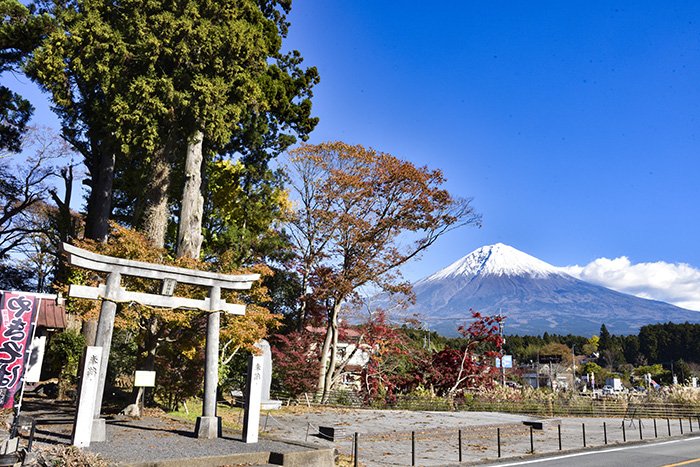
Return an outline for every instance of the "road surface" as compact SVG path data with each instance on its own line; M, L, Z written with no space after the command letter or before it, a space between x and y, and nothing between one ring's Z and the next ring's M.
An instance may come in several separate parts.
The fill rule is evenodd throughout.
M700 437L692 437L639 445L623 446L602 450L581 452L553 457L533 459L513 462L505 462L491 465L502 467L511 466L552 467L560 466L565 467L595 467L605 466L610 467L659 467L700 466Z

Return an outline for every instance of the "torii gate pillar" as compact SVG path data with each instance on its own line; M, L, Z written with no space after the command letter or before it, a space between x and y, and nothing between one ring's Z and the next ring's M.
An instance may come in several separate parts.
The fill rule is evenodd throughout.
M216 415L216 400L218 381L218 362L219 342L220 320L220 312L212 312L208 314L205 350L205 367L204 394L202 412L202 416L197 418L195 429L195 435L199 438L213 439L221 436L221 418ZM210 291L210 303L218 302L220 298L220 287L212 287Z
M105 298L102 302L96 335L95 346L100 346L102 349L102 355L95 402L91 441L96 441L98 442L106 440L106 432L105 419L100 417L106 378L108 362L117 307L117 302L110 300L120 288L121 284L121 274L118 272L112 272L107 275L105 287Z

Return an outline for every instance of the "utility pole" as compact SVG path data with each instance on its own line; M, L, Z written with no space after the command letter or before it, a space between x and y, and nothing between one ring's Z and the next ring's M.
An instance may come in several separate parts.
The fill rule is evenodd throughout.
M573 384L573 390L576 390L576 370L575 351L575 344L572 344L572 355L573 375L573 381L572 386Z
M504 387L506 386L505 377L505 368L503 360L504 354L504 348L505 340L503 336L504 324L504 319L499 311L499 333L501 341L501 350L500 354L501 356L500 361L501 365L502 386Z

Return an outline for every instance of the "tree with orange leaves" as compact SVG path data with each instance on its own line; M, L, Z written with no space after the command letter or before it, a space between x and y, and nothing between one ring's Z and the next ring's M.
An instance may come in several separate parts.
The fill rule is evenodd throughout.
M326 399L337 372L338 317L343 304L357 297L357 291L364 286L376 286L391 293L410 293L410 285L402 280L398 268L430 246L442 235L460 226L480 224L480 217L471 206L471 200L454 198L442 187L445 181L442 171L419 167L391 155L358 145L353 146L340 142L330 142L317 145L304 145L292 151L288 168L292 199L297 202L295 216L289 226L289 233L297 251L296 268L300 275L305 296L301 297L298 320L303 323L306 304L312 299L323 304L326 317L326 332L321 354L318 388L322 400Z

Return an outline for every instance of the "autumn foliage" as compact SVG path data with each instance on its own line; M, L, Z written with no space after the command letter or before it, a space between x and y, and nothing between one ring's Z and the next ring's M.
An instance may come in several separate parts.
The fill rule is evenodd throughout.
M460 226L480 223L480 218L468 200L454 198L443 187L445 180L441 171L415 166L410 162L370 148L338 142L330 142L317 145L304 145L292 151L288 169L292 198L296 203L296 209L287 227L297 256L293 266L298 272L306 295L301 298L298 320L306 318L306 306L311 299L325 305L326 333L321 354L318 384L323 399L336 383L341 372L337 352L339 332L338 317L343 305L357 298L357 290L364 286L373 285L392 293L401 292L410 295L410 285L401 279L399 267L418 255L445 233Z
M492 385L497 372L495 365L495 358L500 356L503 343L503 338L498 329L504 318L500 315L494 316L487 316L472 310L472 320L468 326L463 325L458 327L458 332L467 341L460 350L461 356L459 363L456 367L458 371L453 384L447 393L452 394L465 387L479 387Z

